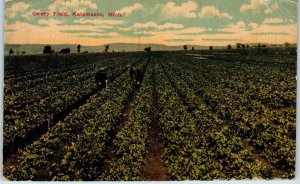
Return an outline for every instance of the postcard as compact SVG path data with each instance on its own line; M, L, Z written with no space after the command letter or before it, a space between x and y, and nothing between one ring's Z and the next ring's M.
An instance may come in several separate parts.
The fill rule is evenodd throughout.
M224 180L271 180L275 179L288 180L295 178L296 147L296 84L297 52L297 0L164 0L158 1L136 0L5 0L4 23L4 74L3 151L3 179L13 181L174 181L193 180L197 181Z

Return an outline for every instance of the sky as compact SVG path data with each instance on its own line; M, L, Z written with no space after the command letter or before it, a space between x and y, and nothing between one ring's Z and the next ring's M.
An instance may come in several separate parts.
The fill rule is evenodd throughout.
M174 46L183 44L209 46L207 45L224 46L229 44L242 43L264 43L281 44L286 42L293 43L297 43L297 0L172 0L60 0L5 0L4 25L4 42L7 44L79 44L88 46L92 46L113 43L145 43L162 44ZM73 16L73 12L96 13L102 13L105 17L85 16ZM49 12L50 16L33 16L34 12ZM68 16L54 16L53 12L67 12ZM119 17L111 17L107 15L111 12L123 15Z

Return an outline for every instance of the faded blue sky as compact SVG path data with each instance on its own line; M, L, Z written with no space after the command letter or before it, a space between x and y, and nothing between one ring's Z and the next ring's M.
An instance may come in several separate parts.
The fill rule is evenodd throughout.
M67 43L89 45L96 45L108 43L159 43L169 45L180 45L184 44L205 45L222 45L239 42L250 43L256 42L279 43L289 42L296 43L297 39L297 0L191 0L187 1L181 0L168 1L164 0L55 0L42 0L38 1L28 0L5 0L5 43L30 44L39 43L43 44L48 43L52 44ZM71 14L76 11L77 12L103 13L105 17L76 17ZM66 17L52 16L53 11L66 11L70 15ZM33 16L32 12L50 12L50 16ZM106 14L110 12L118 12L122 14L122 17L110 17Z

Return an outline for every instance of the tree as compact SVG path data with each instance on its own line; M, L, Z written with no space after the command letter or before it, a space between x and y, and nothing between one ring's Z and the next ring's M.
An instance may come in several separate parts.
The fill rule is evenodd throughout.
M70 53L70 48L63 48L65 49L61 49L60 53L68 53L66 54Z
M243 44L241 45L244 50L245 48L245 44Z
M46 54L53 53L54 51L54 49L53 51L50 45L46 45L44 48L43 53Z
M227 45L227 49L231 49L233 47L230 45L231 44Z
M193 52L195 50L193 45L192 50Z
M108 52L109 48L109 44L107 44L106 46L105 44L105 48L104 51L107 52Z
M238 49L240 49L242 44L240 43L236 43L237 50Z
M146 52L150 52L151 51L151 47L147 47L143 50Z
M77 52L80 53L81 46L80 43L77 47Z
M187 47L189 46L185 45L183 46L184 50L187 50L189 48Z
M13 55L14 53L13 49L11 48L9 51L9 55Z
M209 50L213 50L213 46L211 46L210 45Z
M286 42L285 44L284 42L284 46L287 48L291 47L290 46L290 43Z

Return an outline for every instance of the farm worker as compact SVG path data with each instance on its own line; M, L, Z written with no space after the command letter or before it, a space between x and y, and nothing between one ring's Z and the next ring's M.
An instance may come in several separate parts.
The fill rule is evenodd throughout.
M137 69L135 73L136 73L136 83L138 87L140 85L142 81L143 75L140 69Z
M108 82L106 72L106 68L102 67L101 67L99 71L96 73L95 78L97 82L98 87L99 85L100 90L104 88L107 89L108 87Z
M135 79L136 78L136 74L133 68L129 65L127 65L127 68L129 72L130 78L131 79Z

